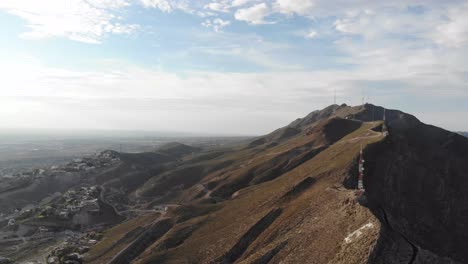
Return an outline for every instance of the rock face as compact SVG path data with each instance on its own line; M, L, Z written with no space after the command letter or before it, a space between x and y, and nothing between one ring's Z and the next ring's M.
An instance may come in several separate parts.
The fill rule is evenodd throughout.
M364 181L371 210L379 219L383 226L378 245L371 259L371 263L452 263L456 261L463 263L468 263L468 253L465 249L468 243L468 140L460 135L421 123L412 116L400 114L398 118L393 118L388 123L390 134L384 141L369 146L365 153L368 169L368 176ZM397 117L398 115L391 112L389 114Z

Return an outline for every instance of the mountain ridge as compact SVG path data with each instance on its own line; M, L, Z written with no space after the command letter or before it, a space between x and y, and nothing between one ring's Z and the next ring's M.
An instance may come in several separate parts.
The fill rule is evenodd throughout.
M456 263L467 259L462 250L454 246L454 250L448 250L436 242L428 243L425 239L432 236L417 227L427 225L416 216L427 215L437 218L438 211L414 210L419 213L414 217L410 212L420 201L412 196L405 196L396 185L392 191L380 184L407 181L414 167L404 163L383 174L381 170L387 168L390 160L405 154L398 146L408 146L417 151L428 148L425 144L436 144L429 149L447 151L452 158L464 159L464 150L468 140L450 132L421 123L416 117L396 110L385 110L381 107L368 104L362 106L333 105L310 114L264 136L255 139L250 143L202 162L214 163L229 162L224 166L211 170L202 170L198 182L186 186L166 202L178 201L179 206L169 211L169 216L177 218L175 226L142 252L133 262L138 263L266 263L384 263L400 263L404 260L413 263L423 263L429 259L434 263ZM367 203L363 206L359 204L354 192L357 182L357 160L362 146L369 167L365 180ZM404 195L411 207L396 215L395 206L403 202L391 198ZM419 155L430 172L434 172L433 156ZM381 133L384 115L390 135ZM451 203L464 204L463 200L450 196ZM171 240L176 240L176 246L163 247ZM395 195L380 197L381 190ZM415 146L407 145L409 140L415 142ZM450 230L450 225L444 224L444 230ZM454 229L449 237L457 237ZM455 219L457 212L448 217ZM387 178L390 172L395 175L391 178ZM427 194L420 196L430 200ZM436 185L427 185L436 190Z
M412 115L374 105L348 106L343 104L330 106L314 112L268 134L238 145L204 149L174 142L148 153L121 153L109 151L101 154L113 161L112 166L103 168L95 175L90 174L86 180L99 186L101 202L111 206L121 221L105 231L101 240L84 255L86 263L326 263L332 264L367 263L466 263L468 256L463 247L468 229L466 222L468 181L464 176L468 168L468 139L460 135L423 123ZM358 176L358 163L361 151L365 162L364 186L366 190L363 196L356 192Z

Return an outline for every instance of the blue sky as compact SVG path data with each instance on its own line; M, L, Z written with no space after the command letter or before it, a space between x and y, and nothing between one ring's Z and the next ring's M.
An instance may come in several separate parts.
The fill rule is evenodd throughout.
M331 104L336 89L339 103L360 104L363 93L368 102L413 113L423 121L452 130L468 130L468 123L464 121L468 113L468 22L468 1L395 1L295 0L198 0L194 1L178 0L0 0L0 70L2 74L0 105L1 128L40 128L149 130L231 134L262 134L270 131L310 112Z

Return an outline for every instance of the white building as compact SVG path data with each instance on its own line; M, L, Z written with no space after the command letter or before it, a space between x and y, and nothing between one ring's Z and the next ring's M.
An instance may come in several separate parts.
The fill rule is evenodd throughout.
M15 219L9 219L8 224L8 226L12 226L16 225L16 223Z

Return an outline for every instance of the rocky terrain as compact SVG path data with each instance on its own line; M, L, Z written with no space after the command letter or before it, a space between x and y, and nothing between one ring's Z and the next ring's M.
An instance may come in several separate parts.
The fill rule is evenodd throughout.
M458 134L422 123L413 115L367 104L362 106L333 105L312 113L268 134L234 146L221 146L207 149L176 143L168 144L151 152L130 154L126 153L106 152L115 162L85 177L80 184L88 184L81 191L92 198L97 196L102 205L110 206L118 221L101 226L93 243L89 244L90 229L81 230L82 235L75 239L72 248L62 246L49 255L56 263L72 260L82 263L337 263L468 263L468 254L464 249L468 242L468 178L468 139ZM357 193L358 162L361 149L365 160L364 195Z

